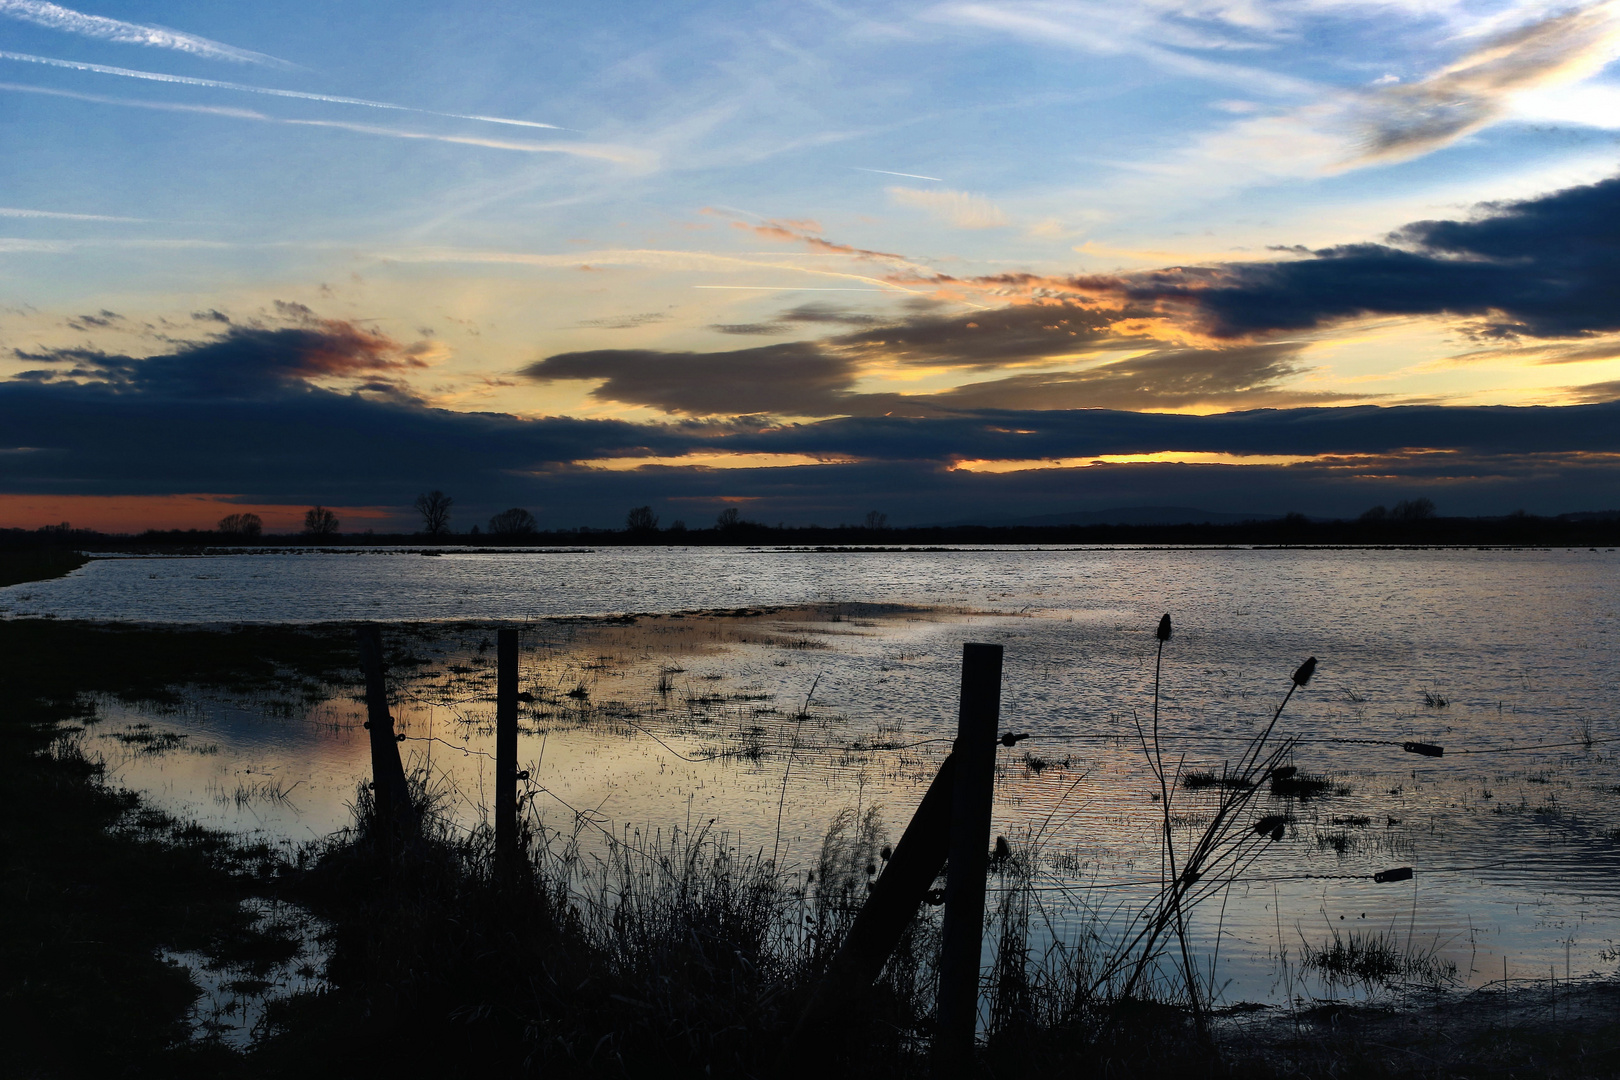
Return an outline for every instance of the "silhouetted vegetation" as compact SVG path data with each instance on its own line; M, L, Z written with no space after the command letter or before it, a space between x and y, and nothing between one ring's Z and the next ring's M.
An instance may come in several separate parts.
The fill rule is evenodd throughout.
M443 536L450 532L450 511L454 500L439 489L417 495L414 504L415 508L422 518L422 531L430 536Z
M334 512L323 506L318 505L309 509L304 516L304 531L306 535L325 538L334 536L339 532L340 521Z
M614 530L584 526L531 532L498 532L492 519L490 533L454 536L455 543L502 546L518 541L535 547L638 545L787 545L829 549L866 548L898 550L948 545L1139 545L1336 547L1397 546L1613 547L1620 544L1620 511L1540 517L1519 513L1502 517L1465 518L1382 514L1347 520L1312 520L1296 514L1283 518L1224 524L1145 525L939 526L889 527L885 525L773 526L745 520L735 507L727 507L710 528L688 528L683 521L663 530L637 527ZM338 533L334 514L328 532L253 537L202 530L153 530L137 535L113 535L54 526L49 530L0 530L0 547L38 544L42 538L82 550L182 550L248 542L265 545L320 543L353 547L421 543L421 533ZM433 534L436 541L448 540L448 505L442 508L445 532Z

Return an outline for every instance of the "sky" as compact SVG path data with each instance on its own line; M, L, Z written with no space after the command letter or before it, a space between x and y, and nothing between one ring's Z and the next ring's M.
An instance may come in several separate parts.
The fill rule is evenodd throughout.
M895 525L983 522L1147 505L1332 517L1425 496L1447 514L1552 513L1620 508L1620 0L1570 4L1413 0L1064 0L744 3L268 2L0 0L0 526L209 527L228 512L257 512L270 530L296 529L310 504L334 507L344 530L414 528L417 492L449 492L458 531L519 505L549 528L620 526L633 505L702 528L728 507L765 523L839 525L879 510Z

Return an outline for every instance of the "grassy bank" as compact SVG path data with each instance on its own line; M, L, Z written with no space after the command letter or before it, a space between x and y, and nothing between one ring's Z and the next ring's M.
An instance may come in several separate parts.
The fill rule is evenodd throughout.
M61 577L86 564L90 560L78 552L56 547L0 547L0 587Z

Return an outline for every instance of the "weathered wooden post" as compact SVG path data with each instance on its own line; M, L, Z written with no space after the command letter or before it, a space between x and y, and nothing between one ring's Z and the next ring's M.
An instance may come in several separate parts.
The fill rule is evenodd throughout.
M801 1015L779 1058L777 1072L788 1077L825 1072L825 1060L816 1050L827 1029L850 1010L860 1008L863 995L882 970L929 891L946 860L954 776L954 756L947 756L868 897Z
M964 643L958 733L952 755L956 760L953 790L938 999L938 1031L933 1045L936 1072L947 1075L966 1070L971 1063L977 1023L977 1006L999 712L1003 648L997 644Z
M518 848L517 829L517 737L519 637L517 628L501 628L497 635L496 787L495 798L495 820L497 861L503 871L510 872L515 863Z
M383 835L392 837L398 828L402 816L410 811L410 798L388 704L380 632L376 625L365 625L356 629L362 669L366 680L366 695L373 779L372 786L376 824Z

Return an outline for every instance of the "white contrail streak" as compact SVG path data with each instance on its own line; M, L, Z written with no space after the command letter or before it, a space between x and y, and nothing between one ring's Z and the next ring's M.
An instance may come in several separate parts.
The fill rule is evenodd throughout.
M255 110L232 107L125 99L29 85L0 82L0 90L54 96L95 103L173 112L201 114L287 125L331 128L372 135L412 140L422 140L532 153L555 153L610 161L644 171L656 168L657 160L653 153L635 148L605 144L522 141L442 134L336 121L276 117Z
M927 180L938 182L945 182L940 178L936 178L932 177L893 171L858 167L848 167L855 171L859 171Z
M224 81L198 78L37 56L30 54L0 51L0 59L40 64L67 69L157 82L246 92L279 97L358 106L541 129L562 130L559 125L483 115L444 112L364 99L255 86Z
M110 42L165 48L211 59L289 68L297 66L271 56L238 48L198 36L155 26L136 24L102 16L87 14L41 0L0 0L0 14L50 28Z
M0 217L112 222L138 223L148 219L91 214L47 211L22 208L0 207Z

